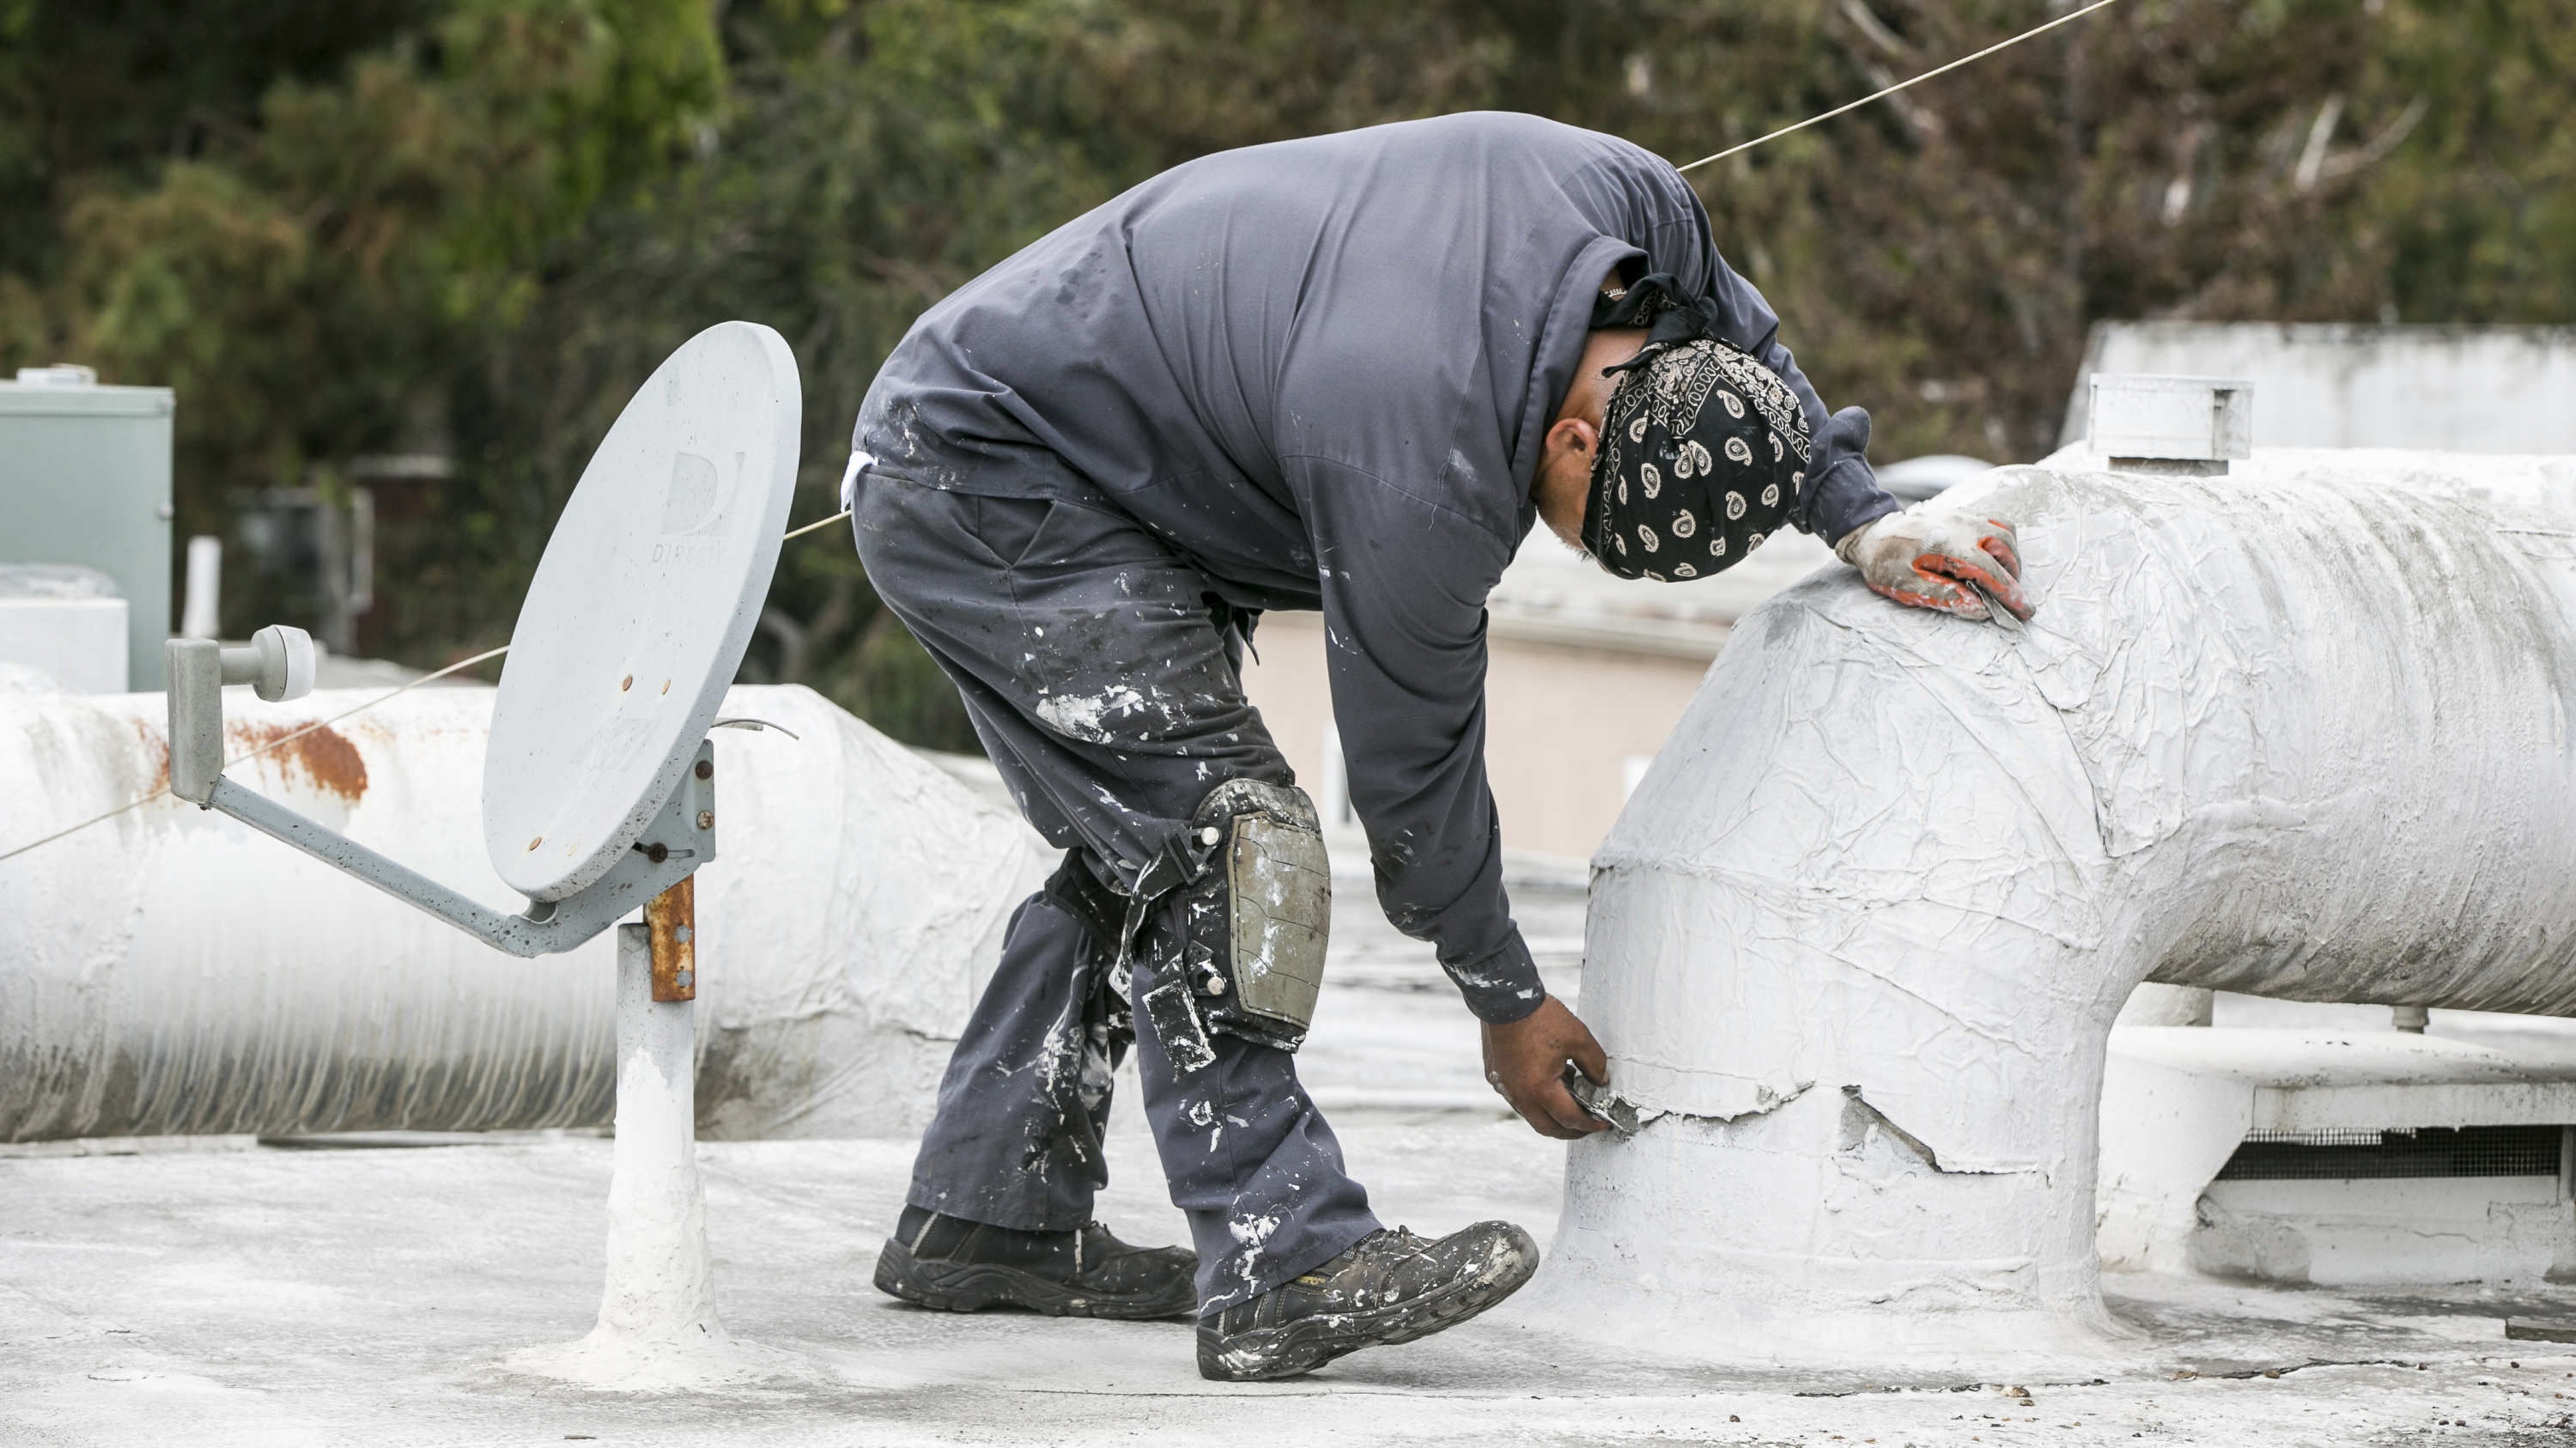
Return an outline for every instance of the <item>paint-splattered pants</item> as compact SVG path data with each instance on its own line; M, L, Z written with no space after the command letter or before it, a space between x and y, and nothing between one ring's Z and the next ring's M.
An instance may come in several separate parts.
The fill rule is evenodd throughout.
M871 474L860 480L853 524L873 587L958 686L983 744L1032 825L1056 845L1133 869L1153 857L1212 787L1234 777L1290 784L1293 776L1239 686L1240 641L1198 573L1128 519L1077 504L950 493ZM1152 986L1169 920L1154 921L1120 991L1108 950L1043 894L1021 904L1008 929L1000 964L952 1054L907 1200L926 1209L1025 1231L1079 1227L1106 1177L1100 1146L1109 1110L1111 1070L1134 1035L1135 1001ZM1218 1035L1214 1064L1179 1075L1149 1029L1136 1043L1143 1104L1176 1203L1192 1223L1202 1312L1230 1306L1325 1262L1380 1226L1285 1052Z

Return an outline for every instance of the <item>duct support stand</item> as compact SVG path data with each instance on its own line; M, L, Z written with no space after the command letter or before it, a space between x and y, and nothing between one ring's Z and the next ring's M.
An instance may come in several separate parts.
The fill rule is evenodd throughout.
M507 1371L561 1379L589 1387L631 1391L678 1390L794 1373L792 1355L732 1340L718 1317L694 1136L694 963L691 885L685 880L659 895L645 910L647 923L617 926L617 1087L604 1290L595 1327L578 1342L525 1349L503 1361Z

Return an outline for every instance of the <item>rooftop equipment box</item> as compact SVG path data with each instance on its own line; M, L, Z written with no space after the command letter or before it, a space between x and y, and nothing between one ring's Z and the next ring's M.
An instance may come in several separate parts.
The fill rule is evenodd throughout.
M128 687L139 692L163 688L163 642L170 630L173 395L168 388L106 386L63 380L39 382L0 382L0 563L80 564L110 575L128 602ZM42 369L58 377L72 369Z

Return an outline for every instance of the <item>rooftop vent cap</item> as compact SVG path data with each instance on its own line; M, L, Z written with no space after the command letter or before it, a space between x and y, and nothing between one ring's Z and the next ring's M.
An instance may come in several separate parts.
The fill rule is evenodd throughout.
M2096 374L2090 380L2090 445L2117 470L2193 476L2226 475L2230 459L2251 457L2253 383L2240 379L2140 374Z

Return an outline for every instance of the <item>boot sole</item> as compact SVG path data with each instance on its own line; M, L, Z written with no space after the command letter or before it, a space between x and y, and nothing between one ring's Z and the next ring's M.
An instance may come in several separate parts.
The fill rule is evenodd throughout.
M1153 1296L1124 1296L1081 1291L1022 1270L999 1265L918 1259L899 1241L888 1241L881 1251L872 1281L880 1291L909 1303L938 1310L969 1313L997 1305L1018 1306L1047 1315L1122 1320L1154 1320L1190 1314L1196 1306L1195 1286L1187 1280Z
M1483 1282L1473 1282L1445 1297L1401 1303L1367 1311L1302 1318L1274 1328L1249 1330L1226 1339L1204 1324L1197 1329L1198 1365L1203 1378L1219 1381L1264 1381L1303 1375L1353 1351L1410 1342L1467 1321L1507 1299L1533 1276L1540 1258L1533 1239L1519 1231L1514 1262Z

